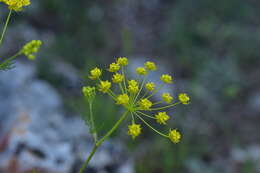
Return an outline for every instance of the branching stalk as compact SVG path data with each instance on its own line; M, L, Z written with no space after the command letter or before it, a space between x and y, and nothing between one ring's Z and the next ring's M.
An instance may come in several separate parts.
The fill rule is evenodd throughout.
M90 161L95 153L99 147L106 139L110 137L110 136L119 126L122 122L127 116L128 115L128 111L126 111L115 124L105 135L105 136L100 139L99 141L95 142L95 145L94 145L92 150L90 154L84 163L79 172L80 173L84 173L84 171L87 167Z

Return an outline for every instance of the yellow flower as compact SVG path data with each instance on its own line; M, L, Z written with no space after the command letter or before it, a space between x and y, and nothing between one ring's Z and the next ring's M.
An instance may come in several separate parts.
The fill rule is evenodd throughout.
M95 68L94 69L90 71L90 74L89 78L93 80L97 79L102 75L102 71L98 68L97 67Z
M126 94L121 94L123 95L119 95L117 98L117 104L120 104L125 105L129 103L129 96Z
M153 71L157 70L157 68L154 62L148 61L144 64L146 68L147 69L151 71Z
M166 124L166 121L169 120L170 117L168 116L166 112L159 112L159 113L155 115L156 121L160 124Z
M113 75L112 80L114 83L119 83L123 81L124 77L122 74L117 73Z
M144 67L140 67L136 68L136 73L140 75L147 75L148 72L147 71Z
M169 93L163 93L162 96L163 101L164 101L169 104L170 103L172 102L173 98Z
M30 0L1 0L0 2L4 2L7 6L8 5L10 10L19 11L21 11L24 6L29 6L30 4Z
M165 83L172 83L172 77L171 76L167 74L163 74L160 79Z
M128 65L128 59L125 57L119 57L117 60L117 64L122 65L120 66L124 66Z
M111 82L107 81L101 81L99 85L99 91L103 92L104 93L108 92L108 90L109 90L111 86Z
M138 92L139 88L138 86L138 82L134 80L130 80L129 82L128 80L128 90L129 92L134 94Z
M120 70L120 65L116 63L111 63L113 64L110 64L108 71L111 72L118 72L116 71Z
M38 52L40 47L42 44L43 43L39 40L33 40L24 45L21 51L29 60L33 60L35 59L35 55L34 54Z
M132 136L133 140L134 139L138 136L140 135L141 131L141 129L140 124L137 124L133 123L133 124L128 126L128 135Z
M122 71L124 66L128 65L128 59L125 57L118 57L116 61L109 65L108 71L113 72L111 81L105 80L101 80L102 71L98 68L94 68L90 73L89 77L92 79L99 79L94 82L97 82L97 89L101 92L106 93L115 100L115 104L120 105L125 111L122 117L115 125L112 129L115 129L128 114L131 114L132 123L129 124L127 133L134 139L141 134L142 129L141 124L135 124L135 120L138 119L146 125L152 130L156 133L170 140L174 143L178 143L182 137L179 131L170 129L168 132L162 132L151 125L147 120L155 120L155 122L162 125L166 125L170 117L165 110L171 107L173 107L180 103L184 104L188 104L190 100L187 94L181 92L178 96L178 102L172 104L174 98L170 93L166 92L162 93L161 97L161 101L154 103L151 102L152 98L161 88L156 87L155 83L151 82L145 82L146 76L148 73L157 69L156 63L149 61L145 62L143 67L136 68L136 73L140 75L142 83L141 85L138 80L133 79L127 80L126 76L123 72L119 72L120 68L122 68ZM95 95L95 87L86 86L81 89L84 95L88 100L89 104L94 99ZM160 78L163 83L173 83L173 77L167 74L162 74ZM112 91L112 83L119 83L119 87L116 92ZM161 111L154 114L152 113L155 111ZM161 103L167 103L167 105L161 105ZM142 92L144 88L145 92Z
M95 87L85 86L82 88L82 91L84 95L88 100L89 101L93 101L93 99L94 99L96 94L95 91Z
M145 85L145 86L148 91L153 91L155 88L155 84L152 82L150 82Z
M141 109L145 110L149 110L152 105L152 102L147 99L141 99L139 102L139 107L140 105Z
M185 93L180 93L178 96L179 101L183 104L189 104L190 99L188 95Z
M177 143L179 143L181 138L181 134L175 129L176 130L170 130L169 134L168 135L168 136L172 142L176 144Z

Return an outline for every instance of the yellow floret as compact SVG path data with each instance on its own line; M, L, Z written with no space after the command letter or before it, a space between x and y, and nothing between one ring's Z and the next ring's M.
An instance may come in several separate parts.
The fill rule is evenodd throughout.
M90 72L89 78L93 80L98 79L102 74L102 73L101 69L100 69L96 67L97 68L92 69Z
M171 76L167 74L163 74L160 79L165 83L172 83L172 77Z
M169 134L168 135L169 139L174 143L175 143L175 144L180 142L181 138L181 134L175 129L176 130L170 130Z
M153 71L157 70L157 68L154 62L148 61L144 64L147 70Z
M136 73L140 75L147 75L148 72L147 71L144 67L140 67L136 68Z
M129 80L128 82L128 86L129 85L135 86L139 84L138 83L136 80Z
M152 82L150 82L145 85L145 86L148 91L153 91L155 88L155 84Z
M111 72L118 72L116 71L120 70L120 65L116 63L111 63L113 64L110 64L108 71Z
M128 59L125 57L119 57L117 60L117 64L122 65L120 66L124 66L128 65Z
M128 80L128 90L129 92L134 94L138 92L139 88L138 86L138 82L134 80L130 80L129 82Z
M155 115L155 116L157 123L162 124L166 124L166 121L168 121L170 117L168 116L166 112L159 112L159 113Z
M8 8L11 10L17 11L21 11L24 6L26 6L30 5L30 0L1 0L0 2L4 2L7 6L8 4Z
M183 104L189 104L190 99L188 95L185 93L180 93L178 96L179 101Z
M121 94L123 95L119 95L117 98L117 102L115 103L125 105L129 103L129 96L126 94Z
M95 96L95 87L85 86L82 88L82 91L85 97L87 97L89 99L93 99Z
M137 124L133 123L133 124L128 126L128 135L132 136L133 140L134 139L138 136L139 136L141 132L141 128L140 124Z
M141 99L138 104L139 104L140 108L144 110L149 110L152 105L152 102L147 99Z
M164 101L169 104L170 103L172 102L173 98L169 93L163 93L162 96L163 101Z
M33 40L24 45L21 51L29 60L34 60L35 58L35 53L37 53L38 52L40 47L42 44L43 43L39 40Z
M124 77L122 74L117 73L113 75L112 80L114 83L119 83L123 81Z
M111 86L111 82L107 81L101 81L99 85L99 91L103 92L104 93L108 92Z

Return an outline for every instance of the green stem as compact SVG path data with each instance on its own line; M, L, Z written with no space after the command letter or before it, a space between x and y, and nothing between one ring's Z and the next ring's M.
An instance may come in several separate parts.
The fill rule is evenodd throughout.
M168 138L168 136L160 132L154 128L148 123L140 116L136 113L135 113L138 118L142 121L150 128L157 133L162 136Z
M161 90L164 85L165 84L161 84L158 89L155 89L152 93L152 94L145 98L148 99L154 95L160 90Z
M90 161L94 155L99 146L115 131L126 117L127 117L128 111L126 111L121 117L109 131L107 132L105 136L100 139L100 140L96 142L90 154L87 159L84 163L79 172L80 173L84 173L84 171L88 165Z
M93 107L92 102L89 102L90 117L91 125L91 129L95 143L97 142L97 135L94 121L93 114Z
M147 89L146 91L142 97L141 96L140 100L147 96L147 95L149 92Z
M132 123L133 124L135 124L135 121L133 113L131 111Z
M126 81L127 81L124 69L123 65L122 67L122 75L124 76L123 80L123 84L125 91L126 95L128 92L127 93L127 88Z
M125 92L122 86L122 83L119 83L119 86L121 90L122 94L126 93Z
M150 109L151 111L160 110L166 109L177 105L181 103L182 102L178 102L167 106L155 108L152 108Z
M112 96L112 99L116 101L117 99L113 92L109 89L107 93L111 98Z
M151 116L140 111L136 111L136 112L141 114L152 119L157 119L155 117Z
M152 104L155 105L163 103L165 101L160 101L158 102Z
M9 63L13 60L18 56L22 54L22 52L20 51L11 57L7 59L2 62L0 62L0 70L1 68L2 67L8 63Z
M110 92L112 96L116 98L116 95L110 88L109 91Z
M136 101L143 88L145 82L147 78L147 77L146 75L142 82L141 87L139 91L134 100L134 103Z
M107 131L107 134L97 142L97 146L101 145L111 134L115 131L126 117L127 117L128 111L126 111L116 123L108 133Z
M98 148L98 147L95 143L94 147L93 147L91 152L87 159L84 163L82 167L80 168L79 173L84 173L84 171L87 167L90 161Z
M132 93L130 93L130 103L131 105L135 105L134 102L134 96L136 96Z
M0 45L1 45L6 31L7 29L8 23L9 23L12 12L12 10L10 10L7 18L5 23L4 28L1 35L0 41Z

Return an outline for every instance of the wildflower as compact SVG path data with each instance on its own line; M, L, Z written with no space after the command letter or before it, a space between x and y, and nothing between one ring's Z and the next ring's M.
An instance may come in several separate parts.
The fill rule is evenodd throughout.
M116 72L120 69L120 65L116 63L111 63L113 64L110 64L108 71L111 72Z
M132 120L132 124L128 126L128 133L134 140L141 132L141 125L134 123L136 118L140 120L152 130L156 133L171 140L174 143L178 143L181 138L181 134L176 130L170 130L167 134L161 132L148 123L146 119L149 119L165 126L170 117L164 110L177 105L180 103L184 104L188 104L190 99L187 94L181 93L178 96L178 102L171 104L173 101L173 96L166 92L161 95L162 101L152 103L150 98L154 96L160 89L161 87L156 88L155 83L151 82L146 83L144 78L141 84L136 80L132 79L126 82L127 75L122 72L122 74L117 71L122 67L128 65L128 59L124 57L119 57L116 62L109 65L108 71L113 72L112 79L112 83L119 83L120 87L115 93L110 89L113 84L109 81L100 79L100 83L98 85L98 90L101 92L106 93L114 99L116 104L121 105L126 111L124 115L120 118L125 118L129 112L131 114ZM157 69L156 65L152 62L148 61L144 64L144 67L139 67L135 70L138 74L143 76L148 74L149 71L152 71ZM95 87L83 87L82 91L83 91L85 97L89 98L94 97L95 91ZM101 69L95 68L90 71L90 79L98 79L101 77L102 73ZM163 82L168 84L174 82L171 76L167 74L163 74L160 78ZM160 111L153 116L148 114L153 111ZM168 103L164 107L159 105L163 102Z
M147 75L148 72L147 71L144 67L140 67L136 68L136 73L140 75Z
M154 62L148 61L144 64L147 70L153 71L157 70L157 68Z
M163 93L162 96L163 101L164 101L169 104L170 103L172 102L173 98L169 93Z
M124 66L128 65L128 59L125 57L119 57L117 60L117 64L122 65L120 66Z
M167 84L172 83L172 77L171 76L167 74L163 74L160 79L165 83L169 83Z
M176 144L177 143L179 143L181 138L181 134L175 129L176 130L170 130L168 136L172 142Z
M90 101L94 101L92 100L94 99L96 94L95 91L95 87L85 86L82 88L82 91L84 95L88 100L88 101L92 102Z
M190 99L188 95L185 93L180 93L178 96L179 101L183 104L189 104Z
M39 40L33 40L24 45L22 49L21 48L21 53L25 55L25 57L26 55L28 59L33 60L35 59L35 53L37 53L38 52L40 47L42 44L43 43Z
M117 104L120 104L125 105L129 103L129 96L126 94L122 94L118 96L117 99Z
M21 11L24 6L29 6L30 4L30 0L0 0L0 2L4 2L7 6L8 4L8 8L11 10L17 11Z
M153 91L155 88L155 84L152 82L150 82L145 85L145 86L148 91Z
M89 78L93 80L97 79L102 75L102 71L98 68L97 67L95 68L94 69L90 71L90 74Z
M99 85L99 91L104 92L102 93L107 93L109 90L111 86L111 82L107 81L101 81Z
M141 131L141 129L140 124L137 124L133 123L133 124L128 126L128 135L132 136L133 140L134 139L138 136L140 135Z
M156 121L160 124L166 124L166 121L169 120L170 117L168 116L166 112L159 112L159 113L155 115Z
M139 105L141 108L141 109L145 110L149 110L152 105L152 102L147 99L141 99L139 103Z
M129 92L134 94L138 92L139 88L138 86L138 82L134 80L130 80L129 82L128 80L128 90Z
M123 81L124 77L122 74L117 73L113 75L112 80L114 83L119 83Z

